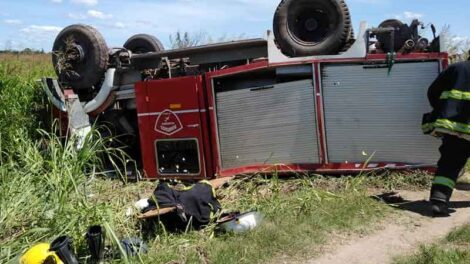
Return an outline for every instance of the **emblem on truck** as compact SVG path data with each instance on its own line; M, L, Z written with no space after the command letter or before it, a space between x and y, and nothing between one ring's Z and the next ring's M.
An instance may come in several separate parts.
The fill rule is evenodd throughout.
M176 114L170 110L165 110L159 115L156 121L155 127L155 131L169 136L174 134L178 132L183 129L183 126L180 120Z

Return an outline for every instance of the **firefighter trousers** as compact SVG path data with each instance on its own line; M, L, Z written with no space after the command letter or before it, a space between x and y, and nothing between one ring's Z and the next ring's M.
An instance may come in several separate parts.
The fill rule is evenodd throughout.
M451 135L445 135L441 146L439 150L441 154L441 157L438 163L438 168L436 173L431 191L431 201L449 202L457 180L470 157L470 141Z

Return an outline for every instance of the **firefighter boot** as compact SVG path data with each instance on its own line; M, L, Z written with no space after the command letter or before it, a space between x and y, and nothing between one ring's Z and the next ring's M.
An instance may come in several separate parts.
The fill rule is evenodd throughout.
M449 201L453 191L454 190L450 188L445 186L439 185L434 184L431 190L431 198L430 198L432 206L432 212L433 216L438 217L445 217L450 216L449 207Z
M448 205L447 203L436 201L431 201L432 205L432 213L434 217L446 217L450 216Z
M96 264L102 263L104 256L105 234L104 230L101 226L97 225L98 226L91 226L88 230L87 234L86 235L87 244L91 255L91 263Z
M50 249L56 253L62 261L65 264L78 264L78 262L75 256L71 247L71 241L69 237L65 236L62 236L57 238L51 243L51 247Z

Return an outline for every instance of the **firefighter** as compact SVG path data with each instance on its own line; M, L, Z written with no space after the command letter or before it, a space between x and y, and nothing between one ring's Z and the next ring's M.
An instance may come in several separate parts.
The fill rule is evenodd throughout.
M442 138L442 144L439 150L441 155L431 191L430 199L432 206L432 211L435 216L449 216L448 204L457 180L465 166L470 156L470 57L469 60L451 65L448 69L441 73L430 87L428 93L428 97L433 110L431 113L424 115L423 122L423 131L427 134L431 134Z

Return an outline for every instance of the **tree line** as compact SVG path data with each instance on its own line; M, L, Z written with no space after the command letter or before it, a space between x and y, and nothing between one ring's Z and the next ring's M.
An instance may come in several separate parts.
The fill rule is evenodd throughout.
M11 54L46 54L46 53L43 49L39 50L28 48L26 48L22 50L13 50L9 49L5 50L0 50L0 54L6 53Z

